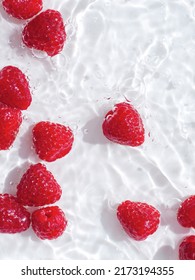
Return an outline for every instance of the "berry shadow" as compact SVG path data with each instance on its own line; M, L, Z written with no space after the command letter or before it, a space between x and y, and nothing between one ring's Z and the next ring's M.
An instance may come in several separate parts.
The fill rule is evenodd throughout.
M7 14L1 4L0 9L0 16L6 20L7 21L12 25L12 30L13 30L10 36L9 37L8 45L13 49L17 55L23 57L24 55L24 48L22 44L22 29L26 22L27 21L23 20L17 19Z
M4 193L8 193L14 195L16 195L16 188L18 184L19 183L22 176L31 164L32 163L26 162L21 165L16 167L9 172L6 178L4 183L4 187L3 191Z
M177 249L173 249L171 246L165 245L167 246L163 246L159 248L153 258L153 260L177 260L177 251L178 253Z
M107 200L103 202L103 204L101 218L101 222L103 226L103 227L110 238L112 240L116 242L123 241L127 239L127 236L119 222L116 216L116 210L117 206L114 206L113 209L110 207L108 202Z
M20 28L16 28L18 29L14 29L14 30L9 37L9 44L12 49L14 49L15 53L19 56L24 57L25 52L23 51L26 51L27 52L24 47L22 41L22 29Z
M105 145L103 144L108 144L109 142L105 136L103 134L102 129L103 117L94 117L94 118L87 122L83 128L82 126L83 137L83 141L92 144L100 144Z
M32 241L37 242L38 240L38 238L35 234L35 233L32 228L32 226L30 223L30 227L25 231L21 233L20 233L22 237L27 238L29 241L29 237Z
M161 225L164 226L168 226L171 231L176 234L189 234L187 233L191 230L188 228L182 227L177 220L177 212L180 205L180 203L179 201L175 203L170 207L168 209L167 206L163 205L159 206L159 210L161 213Z
M23 159L30 159L32 161L39 161L39 159L33 147L32 134L33 125L30 125L27 130L20 138L20 145L18 151L19 157Z
M50 57L46 54L43 54L45 53L40 51L40 54L44 55L43 56L43 57L37 55L33 53L33 50L25 45L22 40L22 34L24 26L24 24L22 28L21 25L19 29L17 26L17 29L15 28L9 37L9 44L12 49L14 49L15 54L23 59L26 57L32 59L33 59L33 63L40 63L43 65L44 69L45 72L50 73L51 73L57 70L56 69L51 61ZM36 53L36 49L34 52Z

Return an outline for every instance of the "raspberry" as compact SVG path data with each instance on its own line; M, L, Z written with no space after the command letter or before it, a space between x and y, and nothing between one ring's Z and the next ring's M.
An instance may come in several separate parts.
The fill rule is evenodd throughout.
M23 31L23 42L27 47L32 48L39 50L44 51L50 56L56 55L62 51L66 38L66 34L62 16L61 16L60 12L53 10L46 10L38 15L29 22L25 27Z
M2 4L6 12L10 15L16 18L21 19L28 19L32 17L42 10L42 6L43 6L42 0L3 0Z
M144 129L143 125L142 120L137 111L129 103L123 102L124 103L119 103L115 105L113 110L110 111L106 114L105 119L102 126L103 132L103 133L109 140L122 145L134 146L138 146L142 144L144 141Z
M41 239L55 239L62 235L65 230L67 225L67 221L65 215L61 209L57 206L52 206L43 208L37 210L32 213L32 227L37 236Z
M195 237L194 235L190 235L192 236L189 236L185 238L184 238L179 247L179 259L182 260L195 260Z
M43 205L55 203L56 201L60 199L62 192L61 188L55 179L51 172L49 172L43 164L39 163L38 164L32 165L29 168L26 172L22 177L20 182L17 187L17 196L18 202L24 205L33 206L43 206Z
M0 194L0 232L3 233L18 233L24 231L28 229L30 225L30 214L23 206L18 203L15 197L9 194Z
M73 142L74 138L73 134L70 128L60 124L49 122L45 122L43 121L36 124L33 129L33 141L36 152L39 155L40 159L50 162L55 161L55 160L63 157L69 153L72 147Z
M159 211L152 206L148 204L140 202L125 201L121 203L118 207L117 212L117 216L119 221L126 232L129 236L136 240L142 240L146 239L149 235L153 234L157 229L159 225L160 221L160 215Z
M23 110L27 109L30 106L32 99L29 87L29 84L26 77L21 70L16 67L12 66L5 66L0 72L0 102L4 103L9 106Z
M10 147L13 143L18 133L20 126L22 122L22 115L20 110L13 108L11 108L4 104L0 103L0 146L0 150L6 150L10 148Z
M195 228L195 195L191 196L182 202L178 210L177 215L177 219L181 226L182 225L184 227L191 227Z

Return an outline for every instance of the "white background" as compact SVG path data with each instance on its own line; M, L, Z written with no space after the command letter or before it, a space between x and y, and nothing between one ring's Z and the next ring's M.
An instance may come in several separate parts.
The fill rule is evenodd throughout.
M0 259L53 259L129 259L134 260L145 259L178 259L178 247L183 237L195 231L182 228L176 221L176 212L181 201L194 192L195 182L195 139L194 129L195 115L194 105L195 97L195 2L186 0L149 0L111 0L74 0L54 1L48 0L44 2L44 9L51 8L59 10L63 16L67 32L67 41L61 54L50 59L42 53L29 50L21 44L21 33L26 22L12 19L0 8L0 68L9 65L16 65L28 76L34 100L28 110L23 112L24 120L16 141L11 149L0 153L0 191L15 194L17 184L30 163L40 162L33 149L31 133L32 127L37 121L48 120L68 125L74 130L75 140L72 151L64 158L52 163L46 163L48 169L53 173L63 190L62 199L57 203L65 212L69 223L67 230L62 237L53 241L40 241L30 229L24 233L12 235L0 234ZM101 126L105 113L117 102L123 101L128 98L142 116L146 131L146 140L143 146L136 148L121 146L110 142L102 136ZM116 206L125 199L146 202L153 205L161 211L161 225L156 233L143 242L137 242L129 238L123 231L116 218Z

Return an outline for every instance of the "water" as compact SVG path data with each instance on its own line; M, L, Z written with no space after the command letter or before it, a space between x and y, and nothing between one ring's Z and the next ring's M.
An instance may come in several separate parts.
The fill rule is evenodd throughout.
M44 2L44 9L51 8L61 11L67 27L67 42L61 54L53 58L49 58L40 52L32 51L22 45L20 35L25 22L12 19L0 8L1 43L0 68L11 64L19 67L28 75L33 93L33 102L29 109L23 113L24 117L22 126L18 136L11 149L0 153L1 191L14 194L16 186L29 164L40 162L32 148L31 129L37 121L47 120L71 125L75 135L74 147L68 156L53 163L46 164L62 187L63 193L61 200L55 204L62 207L70 224L63 236L53 241L41 241L34 234L31 229L21 234L12 235L0 234L0 259L177 259L178 244L183 237L195 231L181 228L176 221L176 212L181 200L194 193L195 177L194 167L195 163L195 134L194 130L195 110L193 105L195 100L195 60L195 1L143 0L112 0L53 1L49 0ZM102 135L101 126L104 115L115 103L129 99L142 115L146 131L146 140L143 146L136 148L126 147L111 143ZM115 212L117 204L126 199L147 202L158 208L161 213L161 224L157 232L145 241L137 242L131 239L124 233L116 219Z

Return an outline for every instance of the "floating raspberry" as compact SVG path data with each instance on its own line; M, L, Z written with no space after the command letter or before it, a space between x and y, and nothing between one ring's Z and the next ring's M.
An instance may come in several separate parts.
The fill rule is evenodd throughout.
M29 19L34 16L42 10L43 5L42 0L3 0L2 4L6 12L10 15L16 18L21 19Z
M36 152L39 156L41 159L46 161L51 162L63 157L69 153L72 147L72 146L74 139L73 133L69 127L60 124L49 122L43 122L43 121L36 124L33 129L33 141Z
M157 229L159 225L160 219L160 215L159 211L152 206L148 204L140 202L135 202L129 201L127 200L119 205L117 211L117 216L122 226L128 235L136 240L142 240L146 239L149 235L153 234Z
M184 227L191 227L195 228L195 195L191 196L182 202L178 210L177 217L178 222Z
M141 117L140 116L136 110L129 103L123 102L124 103L119 103L115 105L113 110L109 111L106 115L102 127L104 135L111 141L123 145L133 146L137 146L141 145L144 141L144 129Z
M62 192L61 188L55 179L51 172L49 172L46 168L44 164L38 163L39 164L31 165L29 168L24 175L23 175L21 180L17 187L17 196L18 202L19 202L24 205L33 206L41 206L54 203L58 200L60 199Z
M179 247L179 259L182 260L195 260L195 237L194 235L190 235L192 236L189 236L185 238L184 238Z
M55 239L62 235L65 230L67 225L67 221L64 212L57 206L50 206L52 207L47 207L39 209L33 212L32 217L32 227L37 236L41 239L47 239L52 240L50 239Z
M44 51L50 56L54 56L61 52L63 48L66 38L66 34L63 19L59 11L52 10L46 10L38 15L29 22L25 27L23 31L23 42L27 47L32 48L39 50Z
M24 231L28 229L30 225L30 214L23 206L18 203L15 197L9 194L0 194L0 232L3 233L18 233Z
M21 110L25 110L30 106L32 99L29 87L29 84L26 77L20 69L16 67L12 66L5 66L0 72L0 102L5 103L5 104L14 108L17 108Z
M22 115L20 110L13 108L7 106L7 105L0 103L0 150L6 150L10 148L10 147L13 143L18 133L20 126L22 122Z

